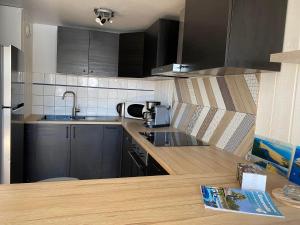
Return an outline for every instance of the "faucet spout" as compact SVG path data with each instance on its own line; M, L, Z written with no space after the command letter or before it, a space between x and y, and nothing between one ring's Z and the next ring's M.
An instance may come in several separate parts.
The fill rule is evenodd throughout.
M72 117L74 118L76 117L78 112L80 112L80 110L77 106L77 101L75 100L77 100L75 92L71 91L65 91L62 97L63 101L64 100L67 94L71 94L73 97L73 102L72 113Z

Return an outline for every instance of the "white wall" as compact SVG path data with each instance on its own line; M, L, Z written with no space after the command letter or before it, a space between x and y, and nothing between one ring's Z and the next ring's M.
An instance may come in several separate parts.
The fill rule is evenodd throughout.
M32 80L32 50L33 42L32 29L32 25L30 20L30 16L27 10L23 8L22 19L22 49L24 53L25 63L25 112L24 110L25 117L31 115L31 111L32 107L31 108L32 103L32 99L31 95L32 91L32 84L31 86ZM26 35L26 27L28 28L29 27L30 32L29 34L27 33Z
M55 26L46 25L38 24L34 24L33 27L33 72L46 73L56 73L56 67L57 61L56 63L57 55L57 27Z
M6 45L13 45L18 48L21 49L21 36L22 16L22 9L18 8L11 7L5 6L0 6L0 43Z
M281 73L262 74L260 88L256 129L256 134L264 136L295 145L300 145L300 69L299 65L293 64L282 64ZM300 0L289 0L288 7L284 46L284 51L288 51L300 49Z

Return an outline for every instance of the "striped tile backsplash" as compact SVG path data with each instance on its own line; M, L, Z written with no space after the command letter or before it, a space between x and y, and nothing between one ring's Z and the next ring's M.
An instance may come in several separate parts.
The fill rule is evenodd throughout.
M214 77L188 78L189 79L178 78L174 80L174 92L172 102L172 125L177 128L186 132L202 140L219 149L227 151L240 156L245 156L251 148L253 142L259 89L259 74L248 74L246 75L241 75Z

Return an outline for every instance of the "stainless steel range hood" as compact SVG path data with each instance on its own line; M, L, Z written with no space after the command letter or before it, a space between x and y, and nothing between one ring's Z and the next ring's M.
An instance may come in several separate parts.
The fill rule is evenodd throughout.
M152 73L151 71L152 76L162 76L177 77L184 73L192 72L191 71L190 66L182 64L169 64L171 65L167 65L159 67L152 69Z
M240 0L232 1L190 0L186 0L186 5L180 16L179 32L177 54L177 61L170 65L165 65L152 69L152 76L185 77L235 75L251 73L268 72L280 71L281 65L277 63L270 62L269 57L272 52L280 52L282 49L285 25L286 9L287 3L280 1L246 1ZM273 21L277 21L276 25L272 25ZM233 1L236 6L232 8ZM255 16L248 17L250 14ZM157 52L159 55L164 53ZM219 15L213 17L210 15ZM260 20L260 24L256 23Z

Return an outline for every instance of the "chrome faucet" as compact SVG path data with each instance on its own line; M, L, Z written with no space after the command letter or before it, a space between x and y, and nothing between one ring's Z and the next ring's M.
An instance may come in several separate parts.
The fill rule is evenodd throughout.
M80 110L77 106L77 100L75 92L71 91L65 91L62 98L64 100L67 94L69 94L73 95L73 101L72 114L72 118L76 118L78 112L80 112Z

